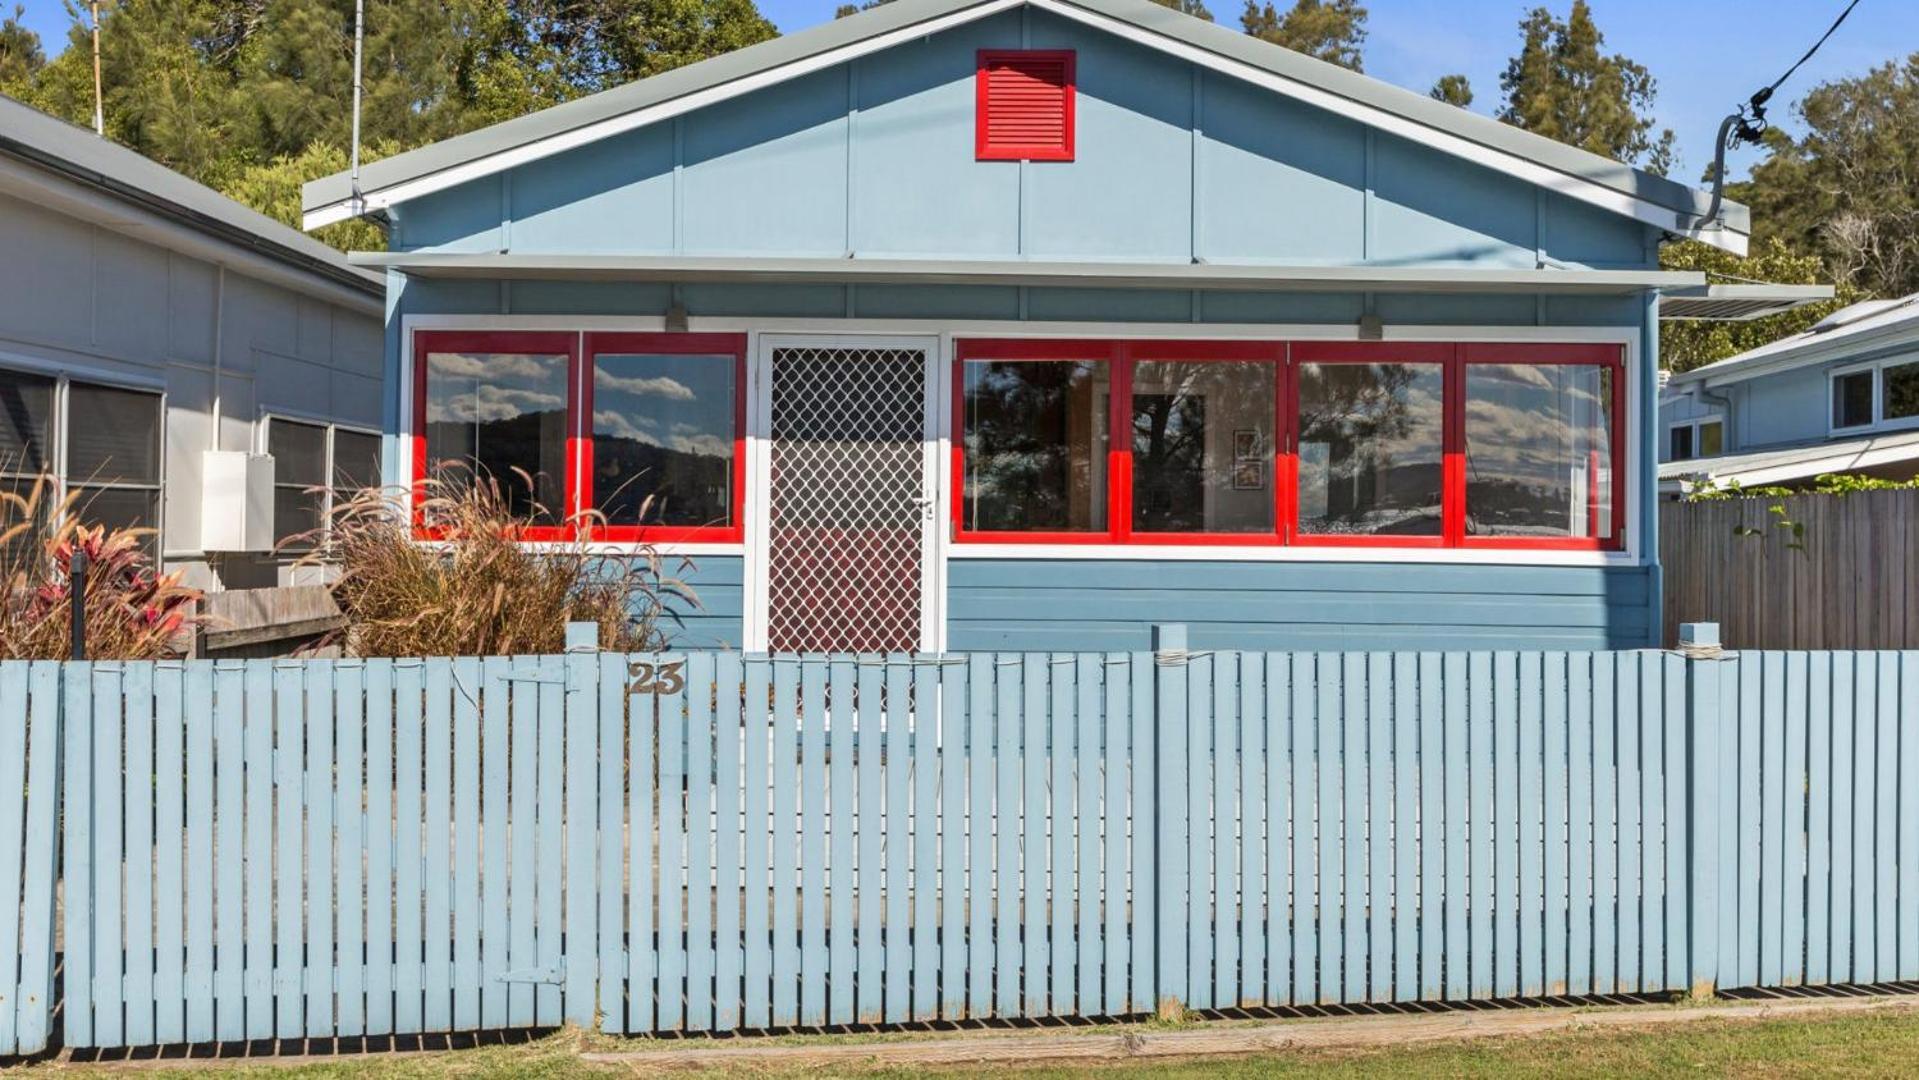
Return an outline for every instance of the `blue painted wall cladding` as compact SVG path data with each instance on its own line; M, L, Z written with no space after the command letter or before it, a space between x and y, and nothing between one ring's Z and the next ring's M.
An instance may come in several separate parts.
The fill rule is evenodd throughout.
M1185 623L1194 648L1295 649L1452 649L1491 648L1598 649L1645 646L1657 635L1650 570L1391 564L1264 563L1189 561L1152 563L1096 560L955 560L948 561L949 644L954 650L1137 649L1149 647L1150 627L1156 623Z
M671 601L662 624L672 648L739 648L743 645L744 579L743 557L735 555L702 555L693 558L691 567L682 567L677 558L664 558L663 573L686 583L696 595L698 603L693 604L680 600Z
M1379 263L1532 267L1543 261L1586 266L1646 266L1653 255L1649 231L1625 219L1101 32L1037 12L1009 12L405 204L395 247L463 251L1005 257L1142 259L1305 264ZM974 63L978 48L1023 46L1078 51L1078 160L1066 164L974 161Z

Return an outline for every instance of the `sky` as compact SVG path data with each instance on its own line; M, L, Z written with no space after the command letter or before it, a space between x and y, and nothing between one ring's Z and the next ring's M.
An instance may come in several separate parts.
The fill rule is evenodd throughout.
M1692 181L1710 163L1712 140L1720 120L1751 93L1783 73L1825 29L1844 6L1844 0L1590 0L1609 51L1624 53L1648 67L1658 82L1657 121L1676 132L1680 160L1674 175ZM1367 0L1370 33L1364 56L1367 74L1423 93L1441 74L1465 73L1475 90L1474 110L1490 114L1498 104L1498 74L1519 43L1517 27L1523 12L1541 0ZM1824 48L1782 88L1771 119L1796 131L1790 104L1820 82L1861 74L1881 63L1919 51L1919 4L1911 0L1864 0ZM788 33L831 19L838 0L758 0L767 16ZM39 33L51 53L64 45L68 18L62 0L24 0L25 23ZM1238 22L1233 0L1209 0L1217 18L1231 26ZM1732 156L1732 176L1742 176L1755 155L1749 149ZM1563 16L1571 0L1542 0Z

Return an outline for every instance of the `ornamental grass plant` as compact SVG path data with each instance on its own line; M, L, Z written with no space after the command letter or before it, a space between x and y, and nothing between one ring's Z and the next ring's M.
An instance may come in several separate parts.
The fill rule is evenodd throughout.
M589 514L555 530L566 538L528 541L535 523L558 520L531 500L515 500L513 494L538 490L524 472L506 481L468 468L446 466L422 481L424 497L411 507L403 491L374 489L338 495L321 534L290 539L312 547L302 562L334 566L332 593L347 623L341 644L350 656L379 657L550 654L564 651L566 624L579 621L596 624L603 650L629 652L662 648L675 604L698 605L698 597L685 582L666 573L657 551L645 545L597 546L588 539Z

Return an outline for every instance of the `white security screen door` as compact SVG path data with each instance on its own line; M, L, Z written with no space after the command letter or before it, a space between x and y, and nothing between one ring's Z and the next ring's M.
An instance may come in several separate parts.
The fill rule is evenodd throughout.
M764 344L760 376L764 446L754 588L765 635L749 633L749 644L778 652L915 652L936 647L933 572L936 442L935 343L927 340L829 339L778 339Z

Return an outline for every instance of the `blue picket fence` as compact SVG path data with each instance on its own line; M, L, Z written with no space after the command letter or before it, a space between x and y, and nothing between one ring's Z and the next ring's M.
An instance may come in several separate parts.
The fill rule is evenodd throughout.
M575 1023L628 1033L1144 1013L1172 998L1189 1008L1476 999L1915 979L1919 958L1919 653L1759 653L1696 660L1665 653L1192 653L1166 652L771 658L725 653L365 661L0 664L0 963L10 962L0 1052L29 1052L47 1043L53 962L54 837L63 847L64 1043L76 1047L451 1031Z

